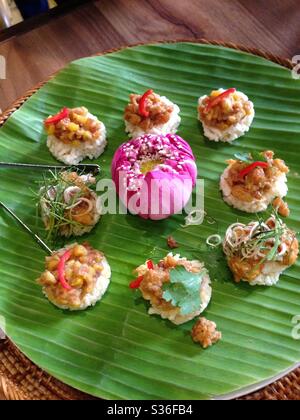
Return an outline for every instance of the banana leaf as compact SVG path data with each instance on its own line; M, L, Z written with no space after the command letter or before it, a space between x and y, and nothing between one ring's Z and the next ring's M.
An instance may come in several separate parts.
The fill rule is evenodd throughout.
M8 215L0 212L0 318L5 321L7 334L32 361L57 378L76 388L96 396L108 399L208 399L245 392L291 368L300 361L300 345L293 335L293 318L300 314L300 268L299 263L285 273L276 287L266 288L234 283L220 249L212 252L205 245L206 237L215 233L223 235L228 225L237 221L248 222L255 217L230 208L223 201L218 188L219 177L229 159L235 154L271 149L290 166L288 203L292 212L287 224L298 232L300 227L300 165L299 161L300 119L300 83L292 78L290 71L259 57L226 48L188 43L136 46L112 54L75 61L61 71L14 113L0 130L0 161L48 164L55 163L46 146L46 135L43 130L42 120L64 106L72 107L84 105L104 122L108 129L109 147L97 162L102 166L102 177L110 177L110 164L116 148L126 140L123 119L123 111L131 92L143 92L150 87L180 105L182 119L179 134L190 143L196 156L200 178L205 179L205 207L210 219L199 226L183 228L184 215L177 215L160 222L145 221L133 215L104 215L95 230L85 238L96 248L104 251L111 265L113 274L110 288L101 302L94 308L81 313L66 313L47 303L35 281L43 270L45 253L15 223ZM213 299L205 314L207 318L216 322L223 335L222 341L205 351L191 341L190 332L193 322L177 327L155 316L148 316L146 303L128 288L133 269L151 255L156 260L169 252L166 240L170 234L180 243L179 252L184 256L198 258L204 261L210 270L213 283ZM256 115L251 131L231 146L207 142L197 118L197 98L215 88L233 86L246 93L255 103ZM36 202L32 190L36 190L42 173L19 170L1 169L0 198L33 228L44 235L41 222L36 220Z

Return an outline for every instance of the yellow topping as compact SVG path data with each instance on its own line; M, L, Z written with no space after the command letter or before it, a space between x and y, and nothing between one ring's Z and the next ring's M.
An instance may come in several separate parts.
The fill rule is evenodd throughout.
M72 132L76 132L80 128L79 125L72 122L69 123L67 128Z
M147 174L149 172L153 170L159 165L163 163L163 161L158 159L154 160L151 160L143 162L140 167L141 171L143 174Z
M48 126L47 124L46 129L48 135L53 135L55 131L55 125L53 124L49 125Z
M73 254L75 257L79 257L86 256L88 253L87 249L84 246L80 245L76 245L73 249Z

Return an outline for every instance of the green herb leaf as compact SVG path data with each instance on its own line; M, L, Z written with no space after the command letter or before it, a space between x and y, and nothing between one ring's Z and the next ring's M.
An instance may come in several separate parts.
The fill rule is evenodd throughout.
M238 161L250 163L252 162L252 158L250 154L251 153L236 153L234 156Z
M179 266L174 269L170 271L170 282L164 284L163 289L164 290L163 297L167 302L171 302L173 306L180 307L180 312L183 316L191 313L199 309L201 305L200 293L200 289L203 279L204 275L207 271L204 269L198 273L192 273L188 271L182 266Z
M264 162L268 160L263 156L263 155L261 152L253 151L250 153L236 153L234 156L237 160L243 162L251 164L251 163L259 161L259 162L264 161Z
M65 203L64 197L64 193L67 188L75 185L72 180L68 180L65 175L72 172L72 169L59 172L55 171L54 172L50 171L48 173L43 175L43 182L38 182L40 189L35 195L38 200L38 207L40 211L42 203L47 209L47 228L46 226L47 235L46 239L50 244L55 245L59 236L60 229L65 226L84 226L67 216L66 210L74 205L85 193L83 190L77 193L73 196L68 204ZM49 196L49 192L53 191L53 197ZM90 187L90 183L85 185Z
M251 151L252 160L255 162L266 162L267 160L261 152L253 151L252 153Z

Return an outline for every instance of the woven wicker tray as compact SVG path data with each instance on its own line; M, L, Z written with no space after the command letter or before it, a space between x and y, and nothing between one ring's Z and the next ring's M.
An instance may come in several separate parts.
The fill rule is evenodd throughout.
M24 356L8 338L7 340L0 342L0 399L13 400L92 400L94 398L67 386L49 375L40 369ZM288 375L258 392L246 396L240 399L247 400L300 400L300 368L298 368ZM260 50L241 46L235 44L216 41L209 41L205 39L195 40L186 39L181 42L193 42L216 45L227 47L250 53L267 59L290 69L294 66L290 60L278 57ZM23 96L15 101L0 117L0 128L9 117L15 111L38 90L50 79L42 82L30 90ZM100 55L112 53L119 50L115 49L99 54ZM169 42L180 42L178 41L167 41Z

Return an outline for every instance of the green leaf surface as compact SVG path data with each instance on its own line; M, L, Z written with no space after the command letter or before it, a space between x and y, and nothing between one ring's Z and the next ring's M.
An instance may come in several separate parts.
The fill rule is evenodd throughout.
M49 164L56 162L47 150L42 120L63 107L85 106L105 123L108 130L109 147L98 161L106 175L110 174L110 164L116 148L126 139L122 114L131 92L143 92L150 87L180 105L182 119L179 134L190 143L197 159L199 177L205 179L205 207L208 215L217 222L183 228L184 215L177 215L165 221L151 222L129 215L106 215L87 238L94 247L104 251L111 265L113 274L109 290L97 306L82 313L66 313L47 303L35 281L43 270L45 254L7 214L0 212L0 315L5 317L7 333L20 349L32 360L48 372L68 384L99 397L126 399L207 399L234 392L271 378L300 361L300 342L292 337L292 318L300 313L300 267L298 263L284 274L276 287L263 288L234 283L223 256L218 256L213 277L213 300L204 315L216 323L223 336L222 341L205 351L193 343L189 335L193 322L177 327L155 316L148 316L144 300L135 298L128 285L132 278L132 270L148 258L159 259L167 253L167 238L171 235L182 245L178 250L182 256L198 258L210 269L211 255L205 248L206 238L212 234L224 235L228 225L237 221L248 223L254 217L228 207L222 200L219 190L219 177L234 154L273 149L290 167L288 200L291 211L287 224L296 231L300 231L300 165L299 161L300 117L300 82L292 78L290 71L258 57L225 48L187 43L139 46L108 55L84 59L71 63L12 115L0 131L0 161ZM255 104L256 116L251 130L231 146L207 141L197 118L197 98L213 89L233 86L247 94ZM36 224L34 199L30 190L43 176L37 172L1 169L0 198L33 228L44 234L41 223Z

